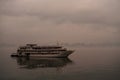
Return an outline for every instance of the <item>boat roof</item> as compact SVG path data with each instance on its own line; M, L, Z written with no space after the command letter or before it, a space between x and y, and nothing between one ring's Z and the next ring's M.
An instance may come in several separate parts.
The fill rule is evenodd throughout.
M53 45L43 46L39 46L36 44L27 44L24 46L20 46L20 48L25 48L29 47L40 48L61 48L62 46L57 45Z
M37 44L26 44L26 46L37 46Z

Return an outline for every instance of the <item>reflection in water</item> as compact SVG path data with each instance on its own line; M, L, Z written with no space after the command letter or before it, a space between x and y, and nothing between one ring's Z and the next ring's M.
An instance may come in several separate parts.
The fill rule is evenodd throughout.
M16 59L19 66L20 64L20 68L32 69L37 68L60 68L66 66L68 64L72 63L72 61L68 58L32 58L34 57L27 58L23 57L19 57L17 58Z
M1 53L0 56L1 61L0 59L1 64L0 69L0 80L120 80L120 48L116 48L100 47L99 48L95 47L89 48L91 47L87 47L81 48L83 47L77 47L79 48L75 48L75 53L73 54L72 55L70 59L73 59L73 62L70 60L66 58L51 58L47 59L35 58L32 57L28 58L11 58L8 54L11 50L5 48ZM71 64L72 63L74 64Z

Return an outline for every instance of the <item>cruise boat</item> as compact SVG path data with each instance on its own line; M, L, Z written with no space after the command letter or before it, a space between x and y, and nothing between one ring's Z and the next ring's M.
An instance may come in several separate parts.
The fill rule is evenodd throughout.
M63 47L58 45L54 46L39 46L36 44L27 44L24 46L22 46L17 49L17 53L12 54L11 56L14 57L47 57L47 58L51 57L58 58L62 58L67 57L75 51L73 50L66 50L68 49L64 48Z

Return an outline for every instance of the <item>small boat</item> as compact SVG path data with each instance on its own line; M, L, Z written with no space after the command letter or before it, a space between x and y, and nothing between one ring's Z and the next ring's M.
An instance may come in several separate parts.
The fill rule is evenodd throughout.
M73 50L67 50L67 49L62 47L62 46L57 45L53 46L39 46L36 44L27 44L24 46L22 46L17 49L17 53L14 53L10 56L13 57L41 57L45 58L43 57L51 58L49 57L56 58L63 58L67 57L75 51Z

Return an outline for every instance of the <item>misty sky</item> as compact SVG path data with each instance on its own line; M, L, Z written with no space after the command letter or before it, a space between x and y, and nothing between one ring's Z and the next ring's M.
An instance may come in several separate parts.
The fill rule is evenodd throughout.
M80 42L89 43L120 43L120 0L0 0L0 44L5 44L9 43L12 44L16 44L37 43L46 43L60 41L58 42L76 43Z

